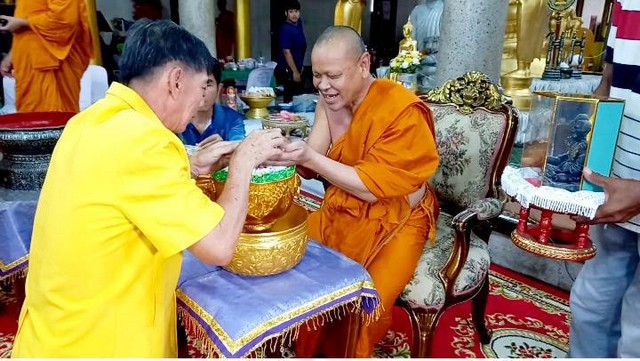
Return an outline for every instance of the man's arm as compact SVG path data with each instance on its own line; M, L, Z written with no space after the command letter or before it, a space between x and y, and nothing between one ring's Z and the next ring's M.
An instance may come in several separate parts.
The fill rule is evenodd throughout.
M301 75L299 70L298 70L292 55L290 49L283 49L283 53L288 66L292 71L293 75L293 79L296 83L301 81Z
M324 106L324 101L320 98L316 106L313 125L307 140L308 146L315 151L320 154L326 155L331 144L331 139L329 130L328 121ZM308 179L317 178L319 173L300 165L296 167L298 174L304 178Z
M611 63L605 62L603 72L600 83L594 92L595 95L599 96L608 97L610 94L610 90L612 82L613 76L613 64Z
M243 117L238 113L234 111L233 117L230 121L230 126L227 132L227 140L231 141L235 141L244 139L246 135L246 131Z

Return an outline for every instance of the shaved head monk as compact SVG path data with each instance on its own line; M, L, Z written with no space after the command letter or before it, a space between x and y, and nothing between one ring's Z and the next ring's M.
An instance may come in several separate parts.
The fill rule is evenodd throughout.
M400 85L385 79L374 79L369 72L370 57L358 33L349 27L335 26L327 29L318 39L312 51L313 82L320 94L314 126L307 141L296 141L288 144L281 156L281 164L298 163L302 177L320 177L329 183L321 208L309 216L309 237L341 252L365 266L371 275L382 299L384 310L379 320L362 329L357 346L357 357L372 357L374 345L385 335L391 323L391 313L393 304L412 276L426 241L434 236L438 205L434 195L426 184L439 165L431 114L425 104L414 94ZM321 354L327 357L344 357L347 323L327 325L324 330L301 333L296 346L296 356L309 357Z
M58 111L79 112L80 80L89 63L92 53L92 43L86 8L84 0L17 0L14 17L0 16L2 22L1 31L9 31L13 33L12 49L1 62L0 72L4 76L16 76L16 104L18 112L43 111Z

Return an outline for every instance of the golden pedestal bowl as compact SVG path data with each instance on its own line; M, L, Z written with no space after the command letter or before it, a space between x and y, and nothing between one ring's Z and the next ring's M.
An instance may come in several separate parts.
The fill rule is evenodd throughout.
M307 136L308 120L304 117L298 116L298 119L294 120L286 120L279 118L276 114L272 114L267 116L262 119L262 125L263 129L280 129L285 135L288 139L290 136L292 131L299 129L303 138Z
M261 232L269 230L279 218L286 214L293 203L294 196L298 194L301 182L296 173L295 165L290 167L272 167L277 170L268 173L258 174L260 169L255 170L249 188L249 198L248 213L245 221L244 232ZM212 177L213 193L217 194L223 189L227 176L227 170L226 168L215 173ZM206 188L201 187L207 194Z
M305 253L308 241L307 232L307 211L297 204L293 204L285 215L276 221L268 232L258 233L241 233L235 252L230 263L223 268L229 271L240 275L257 276L271 275L283 272L292 268L300 262Z
M241 94L239 97L249 106L249 110L245 114L246 118L253 119L253 118L258 119L265 117L269 114L267 107L271 102L275 100L275 97L271 96L259 96L247 95Z

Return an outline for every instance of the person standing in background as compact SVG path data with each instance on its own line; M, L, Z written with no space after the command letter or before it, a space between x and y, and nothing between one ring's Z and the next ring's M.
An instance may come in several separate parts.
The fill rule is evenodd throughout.
M296 0L287 0L285 10L286 22L280 27L279 40L281 52L276 70L279 83L284 83L284 93L283 98L284 102L290 102L294 96L303 93L304 89L303 73L304 61L307 45L302 22L300 18L300 3Z
M43 111L56 111L79 112L80 79L88 66L93 52L92 41L85 2L85 0L19 0L16 5L14 16L0 16L5 23L0 27L0 31L9 31L14 35L12 49L4 58L0 66L0 73L4 76L14 76L16 80L16 104L18 112Z
M227 9L227 0L218 0L217 5L220 13L216 20L216 26L215 30L216 38L216 50L218 59L224 59L229 56L233 55L235 39L235 14Z

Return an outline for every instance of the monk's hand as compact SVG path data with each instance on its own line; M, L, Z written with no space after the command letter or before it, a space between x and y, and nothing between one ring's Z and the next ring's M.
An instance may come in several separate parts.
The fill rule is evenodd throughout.
M274 165L279 165L286 166L295 164L300 165L305 165L309 160L313 151L304 140L296 140L288 143L283 147L282 153L278 154L267 161L267 164Z
M30 26L27 20L23 18L13 17L12 16L0 15L0 31L9 31L13 33L18 32L25 29Z
M221 141L216 143L208 145L206 148L199 148L189 159L191 170L194 175L199 175L213 172L228 164L228 158L233 151L238 147L239 142L231 141Z
M234 158L242 164L250 165L254 168L262 164L267 160L276 156L282 152L284 145L288 142L286 138L282 136L280 129L267 129L263 130L259 129L251 132L240 144L233 154L232 159Z
M572 218L577 222L594 224L605 223L621 223L629 220L640 213L640 181L636 180L624 179L603 176L595 173L586 167L583 171L584 179L603 188L605 195L605 202L599 206L593 219L577 216Z
M12 57L11 53L8 53L3 59L1 63L0 64L0 74L4 77L13 77L13 68Z

